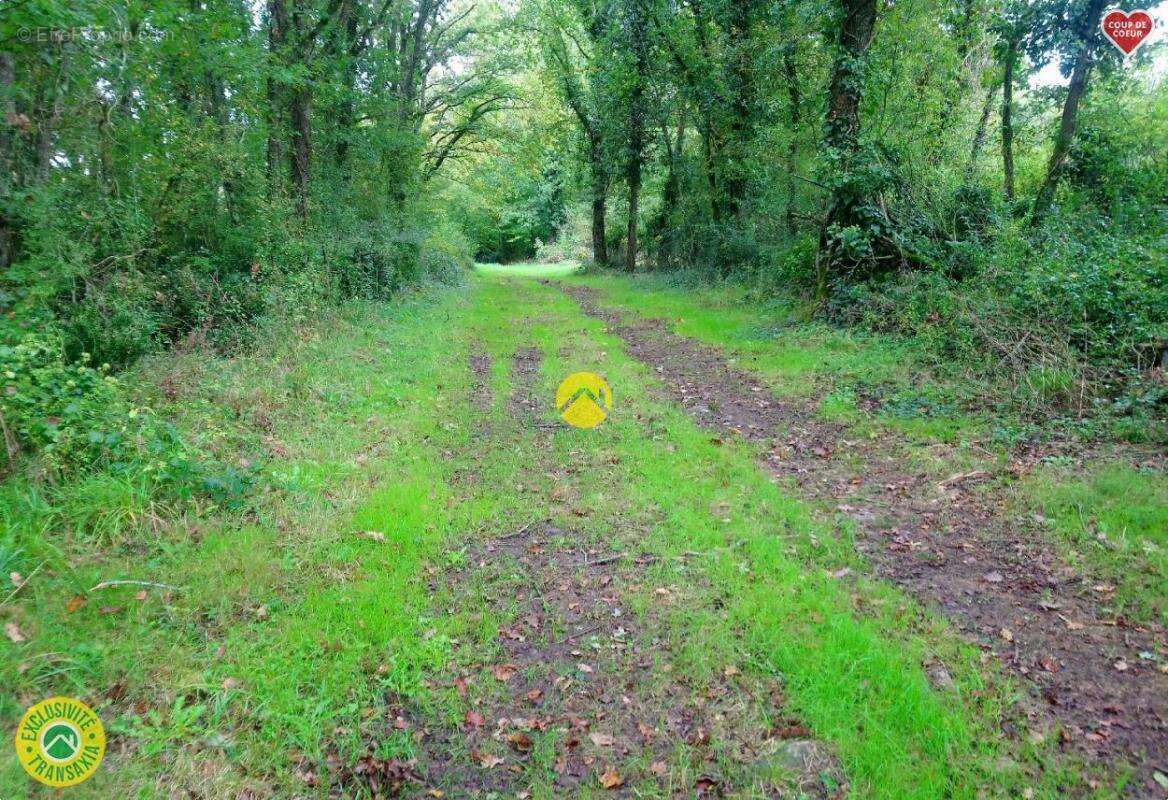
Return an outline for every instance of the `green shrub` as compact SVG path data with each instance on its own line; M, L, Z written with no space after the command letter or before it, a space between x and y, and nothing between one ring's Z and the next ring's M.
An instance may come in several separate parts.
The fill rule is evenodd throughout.
M425 275L446 284L455 285L463 282L465 275L473 269L474 263L473 253L474 247L471 241L462 231L452 224L446 224L436 227L430 231L421 249L421 264Z
M86 353L80 362L67 362L59 338L31 333L14 344L0 346L0 418L3 422L5 472L11 471L21 456L36 463L54 483L67 478L86 490L70 495L83 498L90 490L104 497L111 493L128 500L107 505L132 512L156 494L179 497L205 496L220 504L236 503L251 487L257 467L243 469L210 463L185 443L172 426L154 416L149 409L128 404L108 366L90 367ZM110 520L95 520L95 529L110 530Z

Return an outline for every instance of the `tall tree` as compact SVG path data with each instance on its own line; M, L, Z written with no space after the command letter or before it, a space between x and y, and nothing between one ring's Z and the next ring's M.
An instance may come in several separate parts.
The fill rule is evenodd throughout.
M626 176L628 191L628 213L625 266L627 271L635 271L638 248L639 205L645 144L646 112L646 87L649 77L649 28L644 6L645 0L627 0L626 19L627 34L633 62L628 79L629 83Z
M549 12L542 25L545 59L564 100L578 123L586 141L590 191L591 225L591 247L594 264L605 265L609 263L607 247L607 201L612 173L607 155L607 135L604 116L600 108L600 94L604 91L600 84L603 66L598 62L597 49L603 46L608 34L608 8L602 4L578 3L578 9L583 18L577 20ZM572 30L575 22L581 30Z
M1036 196L1031 215L1031 224L1037 226L1043 221L1050 210L1077 127L1079 106L1087 89L1089 76L1095 56L1095 48L1100 36L1099 26L1103 10L1107 4L1107 0L1086 0L1078 16L1072 23L1074 55L1070 81L1064 101L1058 130L1043 181Z
M1003 72L1001 118L1001 145L1003 172L1003 188L1006 200L1012 204L1015 198L1014 136L1013 121L1013 92L1015 81L1015 70L1019 54L1020 31L1013 30L1009 32L1003 56Z
M817 293L820 298L826 297L828 272L855 266L854 257L845 255L838 241L839 232L862 224L861 207L867 200L856 180L857 158L860 151L860 112L866 56L874 35L877 18L877 0L840 0L835 39L836 48L828 96L828 108L824 140L827 151L838 172L828 211L821 229L817 273Z

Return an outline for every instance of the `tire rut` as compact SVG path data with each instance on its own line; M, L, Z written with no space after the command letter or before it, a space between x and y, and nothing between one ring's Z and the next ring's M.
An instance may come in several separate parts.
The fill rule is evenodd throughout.
M1002 494L971 491L969 475L938 484L926 475L906 470L902 441L891 434L872 439L849 435L848 428L819 419L812 403L777 400L755 376L728 363L720 351L675 334L658 320L630 320L598 303L598 294L585 287L561 287L587 315L601 320L623 341L628 353L658 374L668 395L705 429L739 435L766 448L762 466L773 475L791 479L805 495L854 520L858 544L878 573L942 612L980 647L1035 689L1025 707L1029 731L1016 730L1007 721L1004 733L1012 738L1058 736L1060 748L1114 765L1133 764L1139 774L1132 793L1145 797L1165 797L1153 777L1154 771L1168 772L1168 676L1160 671L1166 662L1164 629L1113 617L1100 606L1110 590L1071 569L1053 554L1039 531L1006 515ZM939 690L949 682L944 665L923 665ZM1022 472L1033 464L1015 465Z

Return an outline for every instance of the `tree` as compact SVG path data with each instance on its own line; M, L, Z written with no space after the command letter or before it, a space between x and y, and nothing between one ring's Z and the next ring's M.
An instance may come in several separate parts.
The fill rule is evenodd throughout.
M602 91L603 71L598 49L604 46L609 33L609 9L604 2L590 3L580 2L575 5L579 16L555 13L547 7L539 9L543 17L537 23L544 40L545 62L549 68L565 102L578 123L586 141L588 170L590 175L591 241L593 261L599 265L608 264L607 239L607 199L612 173L608 162L606 121L600 107ZM586 80L581 80L580 71L586 72Z
M826 297L828 272L854 267L857 256L848 254L840 244L840 238L849 229L858 229L864 222L861 208L866 199L857 177L858 168L857 159L860 152L860 106L862 98L865 58L874 36L877 14L876 0L841 0L835 42L836 50L829 89L824 144L837 173L835 186L821 231L818 258L817 296Z
M1063 105L1058 130L1043 181L1036 195L1031 215L1031 225L1038 226L1049 213L1076 130L1080 103L1087 89L1089 76L1095 57L1095 48L1100 37L1099 26L1106 0L1086 0L1081 3L1076 16L1071 16L1068 26L1071 37L1067 47L1073 55L1070 79Z

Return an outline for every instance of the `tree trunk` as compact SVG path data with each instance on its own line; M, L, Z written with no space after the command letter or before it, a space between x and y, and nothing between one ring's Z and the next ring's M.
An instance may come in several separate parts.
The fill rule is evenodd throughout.
M754 0L732 0L730 5L728 38L730 59L728 79L730 113L728 162L726 166L725 193L726 212L731 218L739 215L746 193L747 156L753 133L753 119L752 114L753 98L752 63L749 39L752 21L751 4Z
M1062 112L1059 129L1043 182L1035 199L1031 217L1031 226L1039 226L1049 211L1076 131L1078 108L1086 90L1093 59L1093 38L1097 31L1105 0L1091 0L1080 29L1081 47L1075 62Z
M796 174L798 147L797 132L801 119L802 96L795 67L789 51L783 54L783 65L789 101L789 117L790 127L787 154L788 163L787 198L785 213L785 220L788 231L793 233L796 227L795 214Z
M297 215L302 219L307 218L310 186L311 140L311 108L312 96L311 89L306 86L300 86L293 90L290 106L290 117L292 133L291 168L291 182L295 198Z
M310 189L312 88L311 77L300 77L292 91L289 105L291 133L290 173L297 214L302 220L307 218ZM292 27L295 34L295 47L298 52L307 50L313 43L305 41L307 29L305 15L304 0L295 0L292 15Z
M4 99L0 107L0 270L6 269L15 259L16 232L14 223L9 217L4 206L12 195L12 175L15 164L16 137L14 124L16 117L16 106L11 94L15 81L15 61L10 53L0 51L0 98Z
M625 269L630 272L635 270L638 246L639 198L641 186L644 149L645 114L644 91L648 76L648 62L647 21L640 0L631 0L629 7L631 19L629 25L631 44L635 62L629 109L629 147L626 174L628 189L628 223L627 227Z
M1018 55L1019 39L1015 36L1009 41L1005 57L1003 84L1003 95L1001 111L1001 138L1003 169L1003 187L1006 200L1012 204L1015 199L1015 177L1013 144L1014 134L1012 125L1014 70Z
M603 160L603 154L598 135L589 136L590 142L590 163L592 186L592 223L591 228L593 260L598 266L604 266L608 263L606 235L606 210L608 179Z
M834 245L830 229L836 226L844 228L862 223L860 209L862 200L853 189L850 179L859 145L859 108L862 97L863 62L873 37L877 15L877 0L842 0L843 19L840 26L830 88L825 140L826 147L836 155L843 178L835 190L821 231L817 261L817 294L821 300L826 298L828 287L828 272L857 266L843 258Z
M629 215L627 231L627 246L625 264L626 271L631 272L635 271L638 246L638 212L640 185L640 167L639 162L635 168L636 173L635 177L630 173L629 180Z
M286 64L286 52L288 23L286 7L283 0L268 0L267 9L269 74L266 81L267 103L267 140L266 153L269 196L279 195L282 182L282 166L284 162L284 122L285 114L282 85L272 76L276 69Z
M354 0L341 0L338 21L340 44L336 49L342 61L343 80L339 114L337 122L338 135L334 156L335 164L339 168L342 180L347 180L349 176L346 166L353 131L355 112L353 95L356 90L357 70L357 63L352 53L357 37L358 22Z
M999 87L994 83L987 91L982 110L971 148L970 157L966 172L967 182L974 175L979 157L987 135L989 119L992 110L994 97Z

